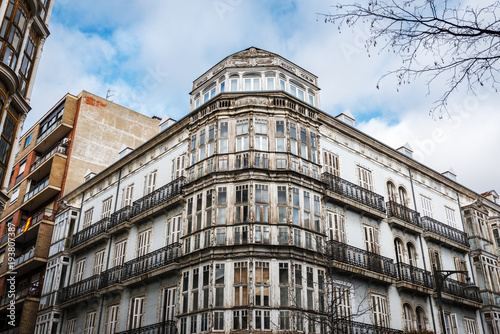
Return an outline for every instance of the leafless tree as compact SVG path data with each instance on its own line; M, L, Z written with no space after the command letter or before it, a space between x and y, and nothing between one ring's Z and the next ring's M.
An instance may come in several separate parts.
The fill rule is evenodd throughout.
M362 24L369 25L370 35L366 42L367 51L374 49L379 51L386 50L392 51L403 60L402 66L383 75L379 81L390 75L395 75L399 86L410 83L420 76L425 76L429 93L433 82L438 86L437 78L447 81L444 89L439 87L439 96L430 110L431 115L440 117L447 111L448 99L454 93L460 92L464 89L475 94L481 86L491 87L496 92L497 77L499 69L497 62L500 57L500 22L498 18L500 7L499 1L481 7L465 6L461 8L459 2L426 0L381 1L377 0L368 0L362 4L336 4L334 13L320 14L328 22L338 25L339 31Z

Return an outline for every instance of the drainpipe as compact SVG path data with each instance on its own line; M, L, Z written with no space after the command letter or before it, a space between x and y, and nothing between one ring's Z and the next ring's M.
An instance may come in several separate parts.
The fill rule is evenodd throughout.
M122 170L120 167L118 178L116 192L116 196L113 213L114 212L115 214L117 210L119 191L120 187L121 175ZM97 325L97 333L100 333L100 327L104 309L103 308L104 300L107 296L103 295L101 297L101 303L100 308L99 317ZM107 258L105 270L108 270L109 268L110 255L111 247L113 240L113 236L111 236L109 240L107 252ZM101 274L102 276L102 271Z
M413 180L412 175L412 171L410 167L408 167L409 176L410 180L412 195L415 211L417 211L417 203L415 195ZM428 271L427 270L427 268L425 260L425 254L422 239L422 237L419 233L418 237L421 249L422 254L422 258L424 266L424 270ZM432 300L431 296L428 296L430 306L431 306L430 314L431 314L433 328L435 333L437 333L436 325L435 321L434 314L432 311Z

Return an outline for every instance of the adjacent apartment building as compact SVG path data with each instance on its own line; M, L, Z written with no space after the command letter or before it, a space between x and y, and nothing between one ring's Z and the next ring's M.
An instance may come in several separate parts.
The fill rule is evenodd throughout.
M23 125L30 108L29 103L44 43L49 34L48 25L54 2L53 0L3 0L0 4L0 16L1 20L0 33L0 128L1 131L0 146L0 214L8 200L7 190L9 179L9 173L13 165L13 158L12 149L17 147Z
M58 205L58 200L83 182L84 176L89 177L107 167L119 158L119 152L126 148L135 148L159 132L159 119L145 116L82 90L78 96L67 94L30 129L19 139L20 149L15 159L11 173L8 194L10 198L0 219L0 331L11 330L7 333L33 333L40 299L41 290L46 274L47 261L50 251L55 215ZM12 319L8 317L14 308L16 317L13 324L9 323ZM8 279L15 277L13 281Z
M349 111L333 117L321 110L317 76L278 55L252 47L228 56L194 81L190 99L190 112L178 122L163 123L160 133L62 197L55 219L50 258L42 293L56 305L39 310L35 333L206 333L210 332L315 333L395 333L427 329L439 333L484 334L486 326L479 312L483 304L478 291L469 287L467 281L477 282L461 209L480 198L498 210L498 206L456 182L451 172L439 173L413 160L409 144L395 150L356 129L354 117ZM437 291L433 270L442 278ZM445 277L441 270L462 271ZM442 302L442 318L438 310L438 296ZM53 318L59 321L54 332Z

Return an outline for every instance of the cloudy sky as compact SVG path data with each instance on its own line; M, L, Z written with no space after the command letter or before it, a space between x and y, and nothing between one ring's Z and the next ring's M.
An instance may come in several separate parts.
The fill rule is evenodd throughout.
M499 93L485 89L478 97L460 93L450 103L450 117L432 118L428 112L436 95L428 96L424 80L414 82L397 90L394 80L390 78L381 82L380 89L376 89L378 79L388 71L401 66L401 60L389 52L367 54L364 48L367 32L362 28L339 32L335 25L325 23L317 13L330 13L333 2L322 0L271 1L259 0L200 0L196 1L108 0L92 0L82 1L56 0L50 23L51 34L45 45L31 101L32 108L24 128L28 129L66 93L78 94L83 89L103 97L111 90L110 100L147 115L167 116L176 119L183 117L189 110L189 94L193 80L226 56L251 46L277 53L318 76L321 90L321 109L335 116L348 108L356 118L357 128L396 149L409 141L415 152L415 158L437 171L443 172L453 167L460 183L478 192L495 189L500 193L500 156L498 152L500 115L496 110L500 102ZM438 83L431 88L437 91L443 87Z

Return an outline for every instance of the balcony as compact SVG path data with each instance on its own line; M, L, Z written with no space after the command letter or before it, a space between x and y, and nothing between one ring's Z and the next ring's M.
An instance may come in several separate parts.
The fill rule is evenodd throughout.
M335 194L327 194L332 198L344 204L348 204L354 210L370 214L376 218L386 218L385 212L384 197L334 175L327 173L322 173L322 180L326 185L326 189Z
M27 283L20 285L16 291L15 296L15 303L26 297L40 298L41 287L39 286L39 282L35 282L33 283ZM11 300L7 292L0 298L0 309L1 309L10 304Z
M56 154L60 156L65 158L67 151L67 147L63 146L59 142L43 155L33 162L30 168L30 173L33 173L36 169L42 175L47 175L50 171L52 159Z
M166 321L150 325L144 326L134 329L127 330L125 331L115 333L117 334L173 334L177 333L177 330L175 321Z
M34 246L19 256L15 258L14 265L14 267L16 267L29 260L33 258L35 254L35 248Z
M98 290L100 281L101 275L98 274L85 279L63 288L62 293L61 300L61 304L71 300L81 297L85 296Z
M107 270L98 275L95 275L82 281L75 283L67 287L63 288L61 303L67 302L119 283L127 284L134 283L133 277L142 282L148 278L159 274L158 269L164 268L166 272L170 269L164 267L172 263L177 262L181 254L181 245L178 243L169 245L137 258L124 263L124 264ZM155 271L155 274L150 272Z
M78 249L75 249L77 246L82 245L89 240L94 238L97 236L101 235L106 232L111 222L111 218L106 217L84 229L80 231L73 235L71 245L72 251L76 251ZM77 248L80 249L81 247Z
M337 266L342 270L365 276L389 283L393 283L394 279L397 278L395 267L392 259L358 248L339 242L331 240L327 242L326 254L329 259L335 261L349 265L347 266Z
M183 193L183 188L185 184L186 178L184 177L180 177L171 182L136 201L133 204L133 217L137 216L152 208L164 203L175 196Z
M129 228L131 224L127 224L125 223L130 222L130 219L132 215L133 207L131 206L126 206L111 215L111 221L108 227L110 233L114 233L120 231L124 228Z
M64 137L72 130L73 126L62 121L62 119L60 119L53 124L45 131L38 136L36 143L33 149L39 152L43 153L48 148L52 147Z
M475 291L471 293L467 292L464 288L467 284L450 278L446 278L443 283L442 294L443 298L455 303L464 304L474 307L479 308L481 307L482 300L479 292Z
M60 169L61 165L65 165L65 160L57 163L54 161L53 165L57 164L56 168L52 168L50 174L46 177L39 181L36 186L32 187L29 192L24 195L23 202L20 208L27 211L30 211L30 209L39 207L58 194L61 190L63 175L62 170L64 170L63 166L61 171Z
M411 233L422 233L423 229L422 223L420 219L420 214L416 211L415 211L393 201L389 201L387 204L387 212L388 222L391 227L395 225L402 229Z
M402 334L404 331L385 327L382 327L353 321L345 320L339 320L332 324L332 334L342 334L346 333L355 334Z
M427 294L431 294L434 288L434 284L433 277L430 272L404 263L396 263L395 265L397 270L398 278L399 283L396 283L396 287L399 288L419 291Z
M26 233L36 226L38 223L44 220L52 222L54 222L55 218L55 211L51 209L45 209L41 210L31 216L31 222ZM16 236L24 232L25 227L27 222L24 222L24 223L18 226L16 230Z
M422 219L424 230L424 238L432 240L436 242L446 244L452 247L467 253L470 249L468 239L466 233L426 216L425 215Z

